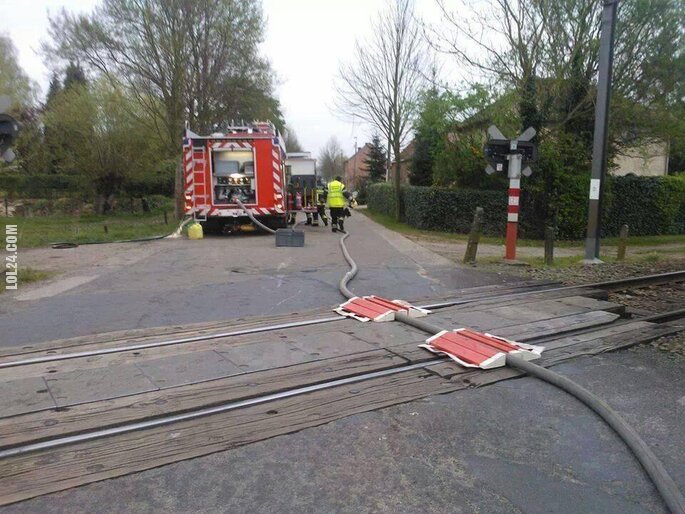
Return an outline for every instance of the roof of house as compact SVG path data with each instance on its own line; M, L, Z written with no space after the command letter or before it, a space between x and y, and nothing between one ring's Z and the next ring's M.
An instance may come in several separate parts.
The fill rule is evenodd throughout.
M357 152L350 157L344 161L346 163L350 161L352 161L357 157L364 154L365 153L365 149L372 147L371 143L365 143L365 144L358 148Z

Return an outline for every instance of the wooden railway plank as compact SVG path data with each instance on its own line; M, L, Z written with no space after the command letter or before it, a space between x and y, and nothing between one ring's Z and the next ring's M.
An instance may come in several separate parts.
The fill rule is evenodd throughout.
M104 445L101 441L93 441L50 451L45 451L3 460L0 465L0 503L6 504L88 483L203 455L329 422L338 418L428 396L491 383L520 375L517 371L506 368L489 371L462 370L448 380L436 375L434 370L417 370L317 392L200 419L109 438ZM613 340L603 339L603 346L589 345L592 341L581 343L586 346L582 351L605 351L641 342L644 335L639 330L613 336ZM568 359L566 346L551 351L542 362L548 365ZM683 328L683 326L648 326L654 336Z
M268 340L288 339L297 346L302 340L328 339L333 328L336 333L345 333L363 340L378 348L391 345L389 339L406 341L406 337L413 338L419 332L410 327L398 327L394 324L361 324L355 321L341 318L341 322L280 330L276 331L215 339L190 343L93 356L0 369L0 383L33 376L38 377L90 369L141 363L147 360L168 358L203 351L233 352L226 346L250 344L264 346ZM547 301L538 300L518 306L503 306L498 309L483 311L458 311L455 316L450 307L430 316L439 324L458 326L469 326L478 330L488 330L520 324L521 320L539 321L555 317L561 313L571 314L583 312L592 307L611 307L617 304L576 297L568 297L579 305L567 304L558 299ZM78 350L101 349L99 345L89 345ZM73 350L63 349L47 351L66 354ZM18 356L0 358L0 362L16 360ZM51 354L46 352L29 355L33 357ZM332 357L332 354L322 354L322 358Z
M560 335L564 333L584 328L599 327L611 322L619 317L615 313L584 313L545 320L533 324L527 323L509 326L505 328L496 328L491 330L486 327L482 329L490 333L522 342L533 340L551 333ZM416 343L409 343L391 347L387 349L411 362L423 362L432 358L432 354L425 349L417 347ZM463 326L446 326L446 329L464 328ZM428 338L429 334L424 334L424 340ZM535 330L529 328L534 324Z
M267 325L291 322L294 315L304 319L315 319L333 316L332 307L315 309L294 313L257 317L248 317L225 321L125 330L29 344L0 348L0 362L14 361L20 356L31 357L85 351L146 343L173 338L197 336L252 328ZM550 292L550 298L580 295L599 298L607 298L602 290L578 288L563 292ZM476 292L448 298L458 300L473 299L478 301L474 305L510 304L512 299L501 299L479 300L486 292ZM509 291L513 294L522 290L512 285L511 288L500 289L498 293L505 294ZM544 297L544 292L533 293L537 299ZM339 323L354 323L342 317ZM526 297L518 297L518 303L524 302ZM450 309L462 308L466 305L450 307ZM438 299L429 303L439 303Z
M220 451L329 422L343 417L458 389L461 385L439 378L420 369L357 384L330 389L186 422L108 438L106 442L96 441L74 445L60 449L11 458L0 462L0 504L6 504L88 483L118 476Z
M591 313L591 318L588 314L574 315L563 318L556 318L543 323L533 324L535 330L531 330L531 325L526 324L512 327L502 334L498 329L492 332L524 341L539 334L544 334L553 331L558 334L594 323L598 325L609 321L605 317L612 319L617 315L599 312L601 313ZM414 331L418 334L422 334L419 339L395 347L391 346L389 350L402 357L412 362L422 362L435 358L432 354L416 346L420 342L427 336L419 331ZM117 407L128 405L136 405L136 401L128 398L121 398L116 401ZM404 325L392 324L359 325L377 328L394 327L398 326L404 328ZM203 394L199 393L197 405L202 405L201 401L207 401ZM71 409L78 408L78 412L91 412L88 408L84 409L80 406L72 406ZM160 410L160 412L174 412L173 401L169 408ZM1 429L3 428L0 424L0 440L9 435ZM51 413L37 414L37 419L42 419ZM141 396L141 404L144 405L149 395ZM303 376L311 376L308 372L309 368L304 368ZM160 400L159 396L154 396L153 400ZM50 418L50 423L54 422L54 418ZM200 383L196 387L202 388ZM251 373L250 378L256 375ZM102 423L107 422L103 418ZM152 415L156 414L153 409ZM212 390L213 386L208 386Z
M300 313L293 313L265 316L244 317L207 323L201 323L123 330L49 341L11 346L0 347L0 361L15 360L15 356L34 356L45 355L49 351L56 353L70 353L76 351L87 351L93 348L108 348L136 344L181 337L189 337L214 333L239 330L268 325L292 322L294 315L304 319L315 319L333 316L332 310L328 308L318 308Z
M483 310L482 307L488 307L514 305L521 305L527 303L531 303L543 300L548 300L559 299L574 296L578 296L603 300L607 300L608 296L607 292L600 289L578 287L578 288L567 289L552 291L546 291L534 292L524 295L519 295L513 294L509 297L484 299L460 305L456 305L448 308L456 311L461 310Z
M544 320L527 324L493 329L491 333L502 337L528 341L552 335L562 334L571 330L576 330L584 328L596 327L613 323L620 317L618 314L602 311L592 311L588 312Z
M607 330L583 334L584 338L579 341L568 341L564 344L557 346L550 345L543 353L541 358L533 362L544 367L549 367L578 357L594 355L622 349L648 342L660 337L685 330L685 326L673 324L656 324L640 322L623 325L627 330L611 333ZM445 362L425 368L443 378L455 379L472 387L477 387L490 384L502 380L525 375L521 372L510 368L499 368L491 370L476 370L465 368L449 362Z
M368 352L316 361L298 365L239 375L196 384L97 402L76 405L60 411L47 411L0 419L0 447L7 447L27 443L38 438L49 438L91 430L103 426L113 425L185 411L204 406L214 405L335 379L401 366L408 362L404 359L384 350L373 350Z
M490 371L462 370L447 380L437 374L435 369L413 371L322 391L172 425L109 438L106 442L95 441L7 459L0 462L0 503L5 504L68 488L226 449L328 422L346 416L428 396L491 383L520 375L514 370L504 368ZM684 329L679 324L642 326L638 329L551 349L541 360L541 364L551 365L576 356L607 351L642 342L645 337L654 337Z

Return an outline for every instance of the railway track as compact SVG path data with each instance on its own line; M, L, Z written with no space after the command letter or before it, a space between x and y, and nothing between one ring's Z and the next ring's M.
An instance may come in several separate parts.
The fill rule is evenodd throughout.
M189 344L216 339L221 339L321 324L345 321L345 318L338 316L320 318L268 325L246 329L187 337L174 338L166 340L98 349L87 351L45 355L1 362L0 369L35 364L55 362L59 361L150 349L178 345ZM548 285L535 286L527 285L521 287L522 291L515 287L503 292L492 294L477 294L471 298L459 299L419 305L423 308L435 310L478 302L510 298L524 297L536 294L589 289L600 289L606 291L615 291L633 288L666 284L685 281L685 271L678 271L652 275L579 285L562 286ZM664 313L660 319L679 319L677 313Z
M17 485L0 475L1 505L85 483L145 469L320 424L347 415L436 394L482 385L521 375L510 369L483 371L464 370L409 343L287 367L260 371L132 396L78 405L52 412L42 411L0 420L0 469L27 477ZM685 309L633 320L618 318L612 324L572 327L559 323L558 333L538 335L526 328L536 323L521 324L517 339L547 346L541 363L548 366L581 355L599 353L636 344L682 329L669 322L685 318ZM685 271L575 286L553 285L510 287L505 291L481 292L462 298L424 305L439 314L471 306L486 309L515 304L534 305L552 303L596 290L603 292L685 281ZM0 371L29 365L89 358L127 352L206 343L214 340L346 322L348 326L361 326L358 322L334 316L113 347L0 361ZM106 452L115 462L102 465L101 444L113 449ZM52 470L46 477L33 469L46 461ZM195 431L217 444L209 445L195 435ZM249 417L250 435L241 422ZM112 451L121 451L121 461L112 456ZM138 458L138 453L150 456L146 459ZM175 446L165 448L173 438Z

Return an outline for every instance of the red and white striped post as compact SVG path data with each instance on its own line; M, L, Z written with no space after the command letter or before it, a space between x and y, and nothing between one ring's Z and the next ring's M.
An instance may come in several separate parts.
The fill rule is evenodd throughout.
M506 244L505 259L513 262L516 258L516 252L518 221L519 211L520 189L521 166L522 158L522 154L511 154L506 157L509 161L508 172L509 180L507 219Z

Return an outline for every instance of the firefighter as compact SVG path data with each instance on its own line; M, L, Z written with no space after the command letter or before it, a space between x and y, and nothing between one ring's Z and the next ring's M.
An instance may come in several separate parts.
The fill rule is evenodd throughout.
M315 193L315 197L317 213L314 216L314 224L318 226L317 219L319 216L326 227L328 225L328 218L326 215L325 207L327 198L327 189L326 184L319 184L316 188Z
M328 184L327 189L328 189L327 200L330 211L332 224L332 231L335 232L340 231L344 233L344 211L346 204L346 198L350 195L345 189L345 187L340 176L336 176L334 180Z

